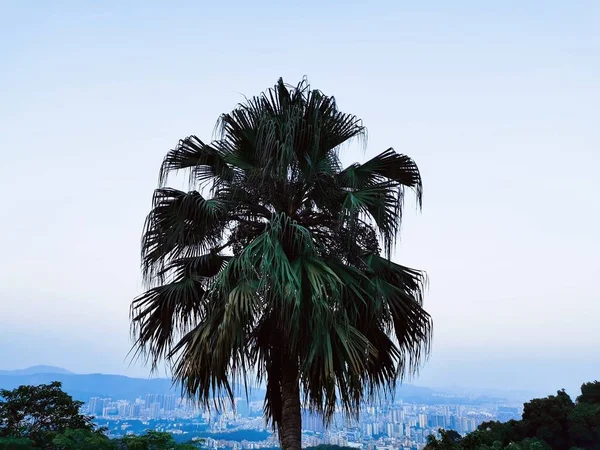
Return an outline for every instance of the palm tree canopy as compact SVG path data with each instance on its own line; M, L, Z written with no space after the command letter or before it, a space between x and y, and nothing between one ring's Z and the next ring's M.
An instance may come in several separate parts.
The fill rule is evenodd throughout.
M420 207L422 192L420 172L412 159L390 148L367 162L342 168L339 157L340 146L366 133L358 117L338 111L334 98L310 88L305 80L293 88L279 80L274 88L239 105L219 119L220 138L207 144L194 135L184 139L165 156L142 240L142 271L148 290L132 302L132 321L136 349L154 365L164 360L171 364L175 380L181 382L187 394L206 403L225 392L233 399L233 384L252 372L266 382L265 412L274 425L281 419L281 374L289 365L295 369L305 404L329 420L339 404L347 413L356 414L362 401L394 387L398 378L415 371L430 347L431 319L422 306L424 273L389 261L390 254L399 232L405 187L414 190ZM181 170L189 172L190 192L165 187L169 172Z

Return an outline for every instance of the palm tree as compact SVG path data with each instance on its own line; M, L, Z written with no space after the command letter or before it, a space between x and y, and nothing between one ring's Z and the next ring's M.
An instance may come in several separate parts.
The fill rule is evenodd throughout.
M233 401L235 386L245 385L250 372L266 385L264 410L284 449L301 449L301 406L321 414L327 424L339 405L349 416L356 416L362 402L393 391L398 378L415 371L429 348L432 323L429 315L422 307L424 273L389 261L399 231L405 187L414 190L420 207L422 186L418 168L411 158L389 149L368 161L342 169L338 155L341 145L366 132L358 117L338 111L334 98L312 89L305 80L291 88L280 79L274 88L237 106L231 113L220 116L220 138L207 144L194 135L184 139L165 156L160 171L160 188L156 188L142 238L142 272L148 290L132 302L132 328L137 352L154 366L166 361L185 393L208 406L219 406L222 397ZM189 193L164 186L169 172L188 170L191 189Z

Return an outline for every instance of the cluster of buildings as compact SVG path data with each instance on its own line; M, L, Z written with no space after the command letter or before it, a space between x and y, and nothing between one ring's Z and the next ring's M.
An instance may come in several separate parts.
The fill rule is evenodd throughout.
M440 405L404 403L400 400L392 404L367 407L360 412L360 421L350 422L340 414L335 416L330 426L326 429L320 417L307 411L303 411L303 446L326 444L359 448L363 450L407 449L418 450L424 446L429 435L437 433L440 428L451 429L463 434L473 431L484 421L519 419L521 412L519 407L494 404L465 405L461 404L444 404ZM239 398L235 410L226 408L219 413L209 413L193 403L170 394L162 395L149 394L134 401L120 400L115 401L109 398L92 398L85 406L87 414L96 416L105 425L117 420L124 431L128 428L127 420L142 421L174 434L189 433L189 439L204 435L202 433L194 435L193 428L201 424L206 438L205 446L210 448L251 449L270 448L278 446L276 436L265 434L264 440L232 440L233 431L250 430L265 431L261 401L249 402Z
M184 418L197 416L199 411L197 407L190 402L177 397L175 394L148 394L143 398L138 398L134 401L122 400L114 400L110 398L106 398L92 397L86 405L84 405L83 412L96 418L111 419L143 418L148 419L155 419Z
M303 423L306 445L328 444L352 447L359 447L366 450L399 449L418 449L424 446L429 435L438 433L439 428L452 429L462 434L474 431L481 423L492 420L499 420L501 414L503 420L520 417L520 408L495 405L443 405L405 404L400 402L383 407L369 407L361 411L359 422L354 424L341 420L334 421L332 426L325 430L319 417L305 413Z

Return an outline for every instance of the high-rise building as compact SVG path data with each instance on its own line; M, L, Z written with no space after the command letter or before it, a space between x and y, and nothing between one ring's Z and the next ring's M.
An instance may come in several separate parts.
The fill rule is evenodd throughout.
M398 437L402 437L404 434L404 425L400 423L394 425L395 429L395 433L396 432Z
M110 398L106 398L92 397L88 403L89 414L93 416L99 417L104 415L104 411L106 407L111 400Z
M160 415L161 406L159 402L155 402L151 404L149 410L149 417L154 418L158 418Z
M462 427L461 422L459 417L453 414L450 418L450 428L458 432L458 433L462 433Z
M464 416L461 420L461 426L462 432L468 432L469 430L469 422L467 418L465 417Z
M137 403L132 403L134 404L129 404L128 407L127 417L133 418L137 418L141 416L141 404Z
M468 432L472 432L476 430L477 426L477 423L475 419L474 418L470 418L469 421L468 425L469 427Z
M446 428L447 424L446 421L446 417L443 415L436 415L435 417L434 415L435 421L435 426L437 427Z
M312 432L323 433L325 430L322 417L307 410L302 410L302 425L303 429Z
M159 408L161 405L161 398L159 397L163 397L159 394L146 394L145 399L145 407L146 409L150 409L154 403L159 403Z
M377 435L381 434L381 430L379 425L380 424L375 422L375 423L372 424L373 434L377 436Z
M89 414L93 416L98 416L102 414L103 406L103 399L102 399L98 397L93 397L88 401L88 406Z
M130 405L128 401L121 401L117 402L117 407L118 415L121 417L127 417L129 412L129 407Z
M173 394L168 394L163 396L163 408L166 412L173 411L175 410L177 399L175 395Z
M388 437L393 437L394 435L394 427L393 423L389 422L386 425L386 433Z

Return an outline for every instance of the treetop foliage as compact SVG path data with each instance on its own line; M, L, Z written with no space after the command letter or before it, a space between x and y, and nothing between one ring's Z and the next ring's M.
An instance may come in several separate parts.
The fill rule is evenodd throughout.
M581 449L600 450L600 382L594 381L582 385L580 394L575 404L564 390L558 391L556 395L534 399L524 405L522 420L513 420L503 423L494 421L482 423L477 430L462 438L452 431L440 430L440 437L429 436L426 450L573 450Z
M64 392L59 381L35 386L24 385L12 390L0 390L0 450L191 450L199 447L201 442L189 443L177 443L171 433L148 431L140 436L127 436L121 439L110 439L91 422L93 418L79 413L82 402L73 400L71 396Z

